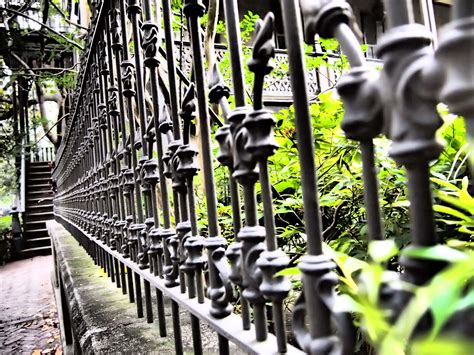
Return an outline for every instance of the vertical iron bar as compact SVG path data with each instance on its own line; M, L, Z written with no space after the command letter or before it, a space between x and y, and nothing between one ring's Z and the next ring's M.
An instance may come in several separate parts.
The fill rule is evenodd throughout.
M111 282L115 283L115 273L113 259L112 255L110 255L107 251L108 265L108 276L110 277L111 281Z
M139 274L135 272L133 272L134 278L135 294L137 310L137 314L138 318L143 318L143 302L141 288L141 279Z
M378 190L379 186L374 158L374 148L372 140L368 141L361 141L360 143L362 159L363 171L364 194L364 198L367 217L368 233L370 240L381 240L383 237L382 218L379 203L379 195Z
M127 272L128 287L129 299L130 303L134 303L135 301L135 297L133 281L133 274L132 276L133 271L127 266L126 268Z
M378 54L384 61L384 67L380 77L383 103L387 106L386 119L390 124L389 132L392 143L389 154L396 162L407 169L408 195L410 202L410 217L413 247L436 245L437 241L434 219L433 202L431 191L429 163L438 157L443 147L436 141L436 131L443 124L436 107L438 93L432 84L433 77L421 74L422 68L434 66L430 34L425 27L413 23L413 10L407 6L408 16L399 22L399 9L395 8L393 0L384 0L389 20L389 30L377 48ZM401 256L400 263L405 269L402 279L418 285L425 284L441 269L445 266L444 262ZM395 38L402 29L407 36ZM423 121L418 121L417 117L423 117Z
M121 262L119 262L120 266L121 283L122 289L122 294L124 294L124 296L127 292L126 275L125 269L125 265Z
M413 13L413 3L409 0L384 0L384 3L387 14L388 23L388 27L391 28L403 25L414 22Z
M137 223L131 228L134 232L134 257L136 262L140 262L138 256L143 254L143 249L141 233L145 227L144 220L142 193L140 183L139 171L141 159L138 162L138 152L136 152L137 146L140 145L143 156L147 156L147 145L145 141L146 127L146 116L144 98L144 90L142 66L141 45L140 30L138 25L141 9L139 0L128 0L127 13L129 16L132 27L132 34L134 46L135 76L135 84L136 94L135 98L139 109L139 128L140 136L138 141L135 141L135 125L131 126L130 132L133 166L135 185L135 190L137 214L138 219L134 222ZM136 120L130 118L134 116L132 111L129 117L131 123ZM140 263L140 267L146 267L145 264ZM133 109L129 106L129 110Z
M175 351L176 355L182 355L183 353L183 347L181 329L180 322L179 307L177 303L173 300L171 300L172 313L173 323L174 338L175 344Z
M306 67L304 59L301 18L297 0L280 0L282 11L285 36L288 49L289 69L294 101L295 119L300 163L303 194L305 229L308 237L307 246L309 256L322 255L322 225L317 188L316 168L314 160L314 150L312 121L308 105L308 100L306 76ZM311 338L315 339L330 336L329 312L318 297L314 297L314 277L308 274L303 277L303 281Z
M203 58L202 53L202 41L200 31L199 19L205 12L205 8L200 1L190 1L184 5L183 11L187 18L191 37L191 43L193 58L194 79L196 84L201 144L202 163L206 201L206 207L208 222L208 228L209 236L206 242L208 250L208 256L209 278L210 289L217 289L223 286L220 276L212 258L212 252L216 246L226 246L226 241L219 236L219 230L217 218L217 204L212 157L210 129L210 125L208 117L208 104L206 96L206 86L205 82ZM214 310L211 310L214 316L221 317L227 316L232 310L228 300L221 300L211 299Z
M233 90L235 98L236 107L243 107L246 105L245 96L245 91L243 70L242 45L240 31L239 15L237 3L237 0L224 0L224 7L227 33L228 37L230 58L231 59L232 75Z
M159 326L160 334L161 337L166 337L167 335L166 322L166 318L164 304L164 300L162 291L157 288L156 290L157 306L157 314L159 322Z
M119 267L119 260L114 258L114 265L116 274L117 284L117 288L121 288L122 286L122 273Z
M202 355L203 354L202 347L202 341L201 337L200 324L199 320L196 316L192 315L191 316L191 322L193 338L193 346L194 354L198 355Z
M140 0L128 0L128 4L127 11L130 17L132 27L132 31L134 46L135 71L137 96L137 102L139 110L140 131L141 135L140 139L142 142L142 150L144 156L148 155L148 151L146 143L144 141L146 133L146 112L145 107L144 86L143 79L144 77L142 69L141 37L139 22L139 18L141 14Z
M219 350L219 355L228 355L230 354L229 343L228 339L224 336L220 334L218 334Z
M153 312L152 305L151 292L150 283L149 281L144 279L144 285L145 299L146 307L147 323L153 323Z
M170 98L171 116L174 128L173 133L174 140L179 140L180 136L178 110L178 95L177 88L176 69L174 49L174 45L172 21L172 12L170 0L162 0L165 41L167 60L168 77L169 85Z
M432 206L433 201L432 196L431 189L429 168L428 164L414 166L413 167L409 166L407 168L408 192L410 201L411 223L411 229L413 237L413 244L420 246L431 246L436 244L437 240L434 227L434 218Z
M237 0L224 0L224 7L228 40L229 46L229 50L231 61L232 75L233 91L235 99L236 108L242 108L246 106L245 93L245 88L243 70L242 44L241 41L238 5ZM248 187L244 186L244 195L245 217L247 226L252 226L256 224L255 218L256 214L252 210L254 203L253 191L249 191ZM250 315L248 302L245 297L240 297L241 301L242 321L244 330L250 329ZM238 193L238 188L232 176L231 185L231 193L233 197L233 201L239 202ZM239 287L242 295L243 288ZM235 214L234 219L239 218ZM235 230L236 236L239 231Z

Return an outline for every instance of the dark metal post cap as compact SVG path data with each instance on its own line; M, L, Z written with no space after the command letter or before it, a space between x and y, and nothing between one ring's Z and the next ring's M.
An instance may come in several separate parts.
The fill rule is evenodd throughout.
M206 8L202 1L203 0L186 0L184 1L183 12L186 17L199 17L203 16L206 10Z
M317 34L323 38L333 38L335 28L340 24L344 23L349 25L353 17L352 9L348 3L344 0L300 0L301 9L303 17L305 37L306 43L311 44L314 42L314 37Z

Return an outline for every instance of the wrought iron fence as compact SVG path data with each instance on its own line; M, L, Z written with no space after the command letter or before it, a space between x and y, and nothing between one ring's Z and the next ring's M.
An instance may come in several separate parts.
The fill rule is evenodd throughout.
M253 106L247 107L243 69L243 59L236 0L224 0L224 8L232 71L232 90L226 86L216 66L206 74L204 69L200 20L206 10L201 0L185 0L183 9L191 38L192 80L177 70L170 0L162 0L160 9L153 9L151 0L97 0L92 2L94 15L74 97L72 117L57 155L53 179L57 189L54 201L56 218L64 224L137 307L137 315L153 323L152 289L156 290L159 333L166 337L168 320L164 314L164 297L170 298L176 353L183 353L179 309L186 309L192 319L194 353L203 353L200 331L200 322L208 324L218 333L220 353L229 353L229 341L250 353L299 353L298 347L288 344L283 305L291 286L287 278L275 274L288 266L289 258L278 248L267 159L278 149L273 137L274 117L263 105L262 95L265 80L272 68L269 61L275 54L272 35L273 15L269 13L257 27L253 51L248 67L254 73ZM322 237L312 123L308 106L308 82L303 49L303 19L305 39L311 43L316 35L337 38L352 67L337 86L345 105L346 113L342 126L349 138L359 141L363 160L363 176L369 236L373 240L382 239L384 235L379 205L373 139L383 131L392 140L391 157L406 167L410 202L413 246L436 245L428 163L442 151L434 137L440 122L435 105L442 100L456 113L465 116L471 138L474 134L472 120L473 68L460 53L474 44L472 0L456 0L453 10L453 21L445 28L436 53L430 45L430 35L423 26L414 24L406 1L385 0L390 27L377 48L377 55L385 62L382 72L370 69L351 29L352 15L346 1L281 0L286 39L301 172L307 252L298 265L303 274L303 289L293 310L292 330L302 351L317 354L353 352L355 335L350 315L335 307L337 279L334 262L322 252ZM214 169L218 163L228 167L235 241L231 245L220 235ZM413 258L400 261L406 270L402 278L423 285L444 266ZM198 228L194 185L198 170L202 171L207 217L205 230ZM256 182L261 184L260 198L263 203L264 225L257 218ZM193 146L189 130L195 119L199 128L200 150ZM220 147L218 155L213 157L211 124L220 126L214 136ZM209 109L209 103L220 105L221 120ZM270 303L273 328L269 334L267 307ZM179 80L184 81L185 93L180 101ZM231 109L228 99L232 92L236 108ZM237 293L240 314L233 313Z

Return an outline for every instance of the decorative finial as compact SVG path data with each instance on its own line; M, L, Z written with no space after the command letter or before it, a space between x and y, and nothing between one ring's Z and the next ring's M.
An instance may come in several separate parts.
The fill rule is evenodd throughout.
M194 113L196 109L195 94L195 87L193 82L188 88L184 96L182 104L182 108L179 114L183 120L184 123L183 128L183 142L185 145L189 143L190 129L191 122L195 117Z
M194 113L196 109L195 96L195 88L194 83L191 83L186 92L183 98L182 104L182 108L180 112L180 116L185 120L190 118L194 118Z
M268 13L263 20L257 20L255 27L255 31L254 46L252 52L252 57L247 64L250 70L255 73L265 72L263 74L267 74L274 68L269 63L270 59L275 56L275 44L273 36L274 24L274 17L273 13Z
M230 94L230 90L228 86L226 86L224 82L223 77L216 63L215 62L208 75L209 98L210 102L215 104L219 103L220 100L224 98L229 98Z

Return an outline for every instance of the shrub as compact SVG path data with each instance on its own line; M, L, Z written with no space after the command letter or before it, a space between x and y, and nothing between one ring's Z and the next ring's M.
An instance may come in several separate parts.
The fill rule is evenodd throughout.
M11 256L10 254L12 234L11 230L12 222L12 216L5 216L0 218L0 265L4 264L9 260Z

